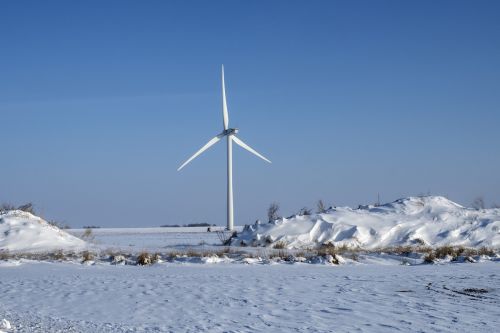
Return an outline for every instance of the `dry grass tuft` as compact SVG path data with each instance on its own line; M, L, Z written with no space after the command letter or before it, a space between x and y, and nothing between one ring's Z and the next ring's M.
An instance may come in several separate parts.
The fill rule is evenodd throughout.
M62 260L66 259L66 256L62 250L59 250L53 253L53 258L56 260L62 261Z
M454 247L447 245L436 248L434 251L436 257L439 258L444 258L449 255L455 258L457 257L457 253Z
M401 245L393 248L392 253L398 254L399 255L408 256L412 253L414 252L414 248L410 245Z
M321 256L332 255L332 256L337 254L338 252L336 247L333 243L329 242L329 243L322 244L317 250L316 248L316 255Z
M273 246L274 249L285 249L287 248L287 244L284 240L276 242Z
M271 259L279 259L284 260L290 256L290 253L287 251L283 249L279 249L275 251L270 251L269 255L268 253L268 258Z
M85 262L92 261L95 257L94 253L93 253L89 251L83 251L82 254L82 262Z
M11 258L11 253L10 255L9 251L5 250L1 250L0 253L0 260L7 260Z
M425 255L423 259L425 263L434 263L437 258L436 257L434 253L435 252L430 252Z
M139 265L143 266L152 264L153 262L151 254L145 251L138 255L136 262L137 265Z
M480 247L478 251L478 255L495 256L496 253L495 252L493 249L485 247Z

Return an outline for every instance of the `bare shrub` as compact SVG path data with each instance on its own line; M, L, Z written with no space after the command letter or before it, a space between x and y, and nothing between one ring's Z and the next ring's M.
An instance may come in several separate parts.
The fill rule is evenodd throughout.
M484 198L481 196L480 196L476 198L475 199L472 204L472 208L477 209L475 210L485 209L485 205Z
M82 239L87 240L93 240L94 238L93 232L92 229L88 228L89 229L85 229L84 233L82 235Z
M231 244L231 240L237 236L237 232L235 231L221 230L217 230L216 233L220 241L223 246L227 246Z
M322 199L318 200L317 205L317 213L319 214L324 213L326 212L326 208L322 200L320 200Z
M491 249L486 247L482 247L478 249L478 255L494 256L496 252Z
M69 229L70 227L68 225L52 220L46 222L48 223L48 224L58 228L61 229Z
M0 207L0 212L5 212L13 210L17 209L13 205L6 203L2 203Z
M276 220L279 219L278 210L279 212L279 204L275 202L274 202L272 203L271 203L267 211L268 221L271 222Z
M286 249L287 247L287 242L286 242L282 240L283 241L280 241L276 242L273 246L274 249Z
M34 215L35 215L34 206L31 202L24 204L18 207L17 209L22 211L30 213Z
M308 216L312 214L312 210L306 207L303 207L299 212L298 216L299 215L304 216Z

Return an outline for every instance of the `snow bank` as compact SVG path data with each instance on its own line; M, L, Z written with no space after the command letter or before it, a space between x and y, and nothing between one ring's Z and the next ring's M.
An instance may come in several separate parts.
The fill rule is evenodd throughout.
M76 249L84 246L85 242L50 224L41 218L33 215L29 213L17 210L0 213L0 251L20 251L31 252L35 251L39 252L60 249Z
M371 249L381 247L411 244L417 245L422 244L434 246L449 245L459 245L473 247L486 246L495 248L500 247L500 209L489 209L477 210L463 207L443 197L437 196L410 197L377 207L369 206L354 209L347 207L330 209L326 213L307 216L296 216L280 219L270 223L249 225L233 241L233 246L242 244L254 246L270 245L278 241L285 242L288 248L295 248L314 247L324 243L343 244Z

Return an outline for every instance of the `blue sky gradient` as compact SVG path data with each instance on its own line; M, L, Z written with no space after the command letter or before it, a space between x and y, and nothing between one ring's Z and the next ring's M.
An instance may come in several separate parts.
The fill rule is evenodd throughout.
M440 194L468 206L476 196L484 196L488 205L500 202L500 2L496 1L216 1L84 1L0 1L0 139L2 143L0 201L18 204L32 200L43 216L77 226L95 224L103 226L152 226L204 222L225 225L225 145L219 144L178 173L176 167L222 129L220 79L220 65L224 62L231 125L240 128L240 137L274 162L270 166L236 146L234 152L235 224L249 223L264 217L269 202L279 201L283 215L290 215L305 206L313 207L320 197L330 205L355 205L375 202L378 192L384 202L422 193Z

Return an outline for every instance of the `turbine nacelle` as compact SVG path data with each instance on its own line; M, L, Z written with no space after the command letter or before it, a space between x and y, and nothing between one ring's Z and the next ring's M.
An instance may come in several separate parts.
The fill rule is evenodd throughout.
M230 128L225 130L221 133L226 136L233 135L237 134L239 131L239 129L235 128Z

